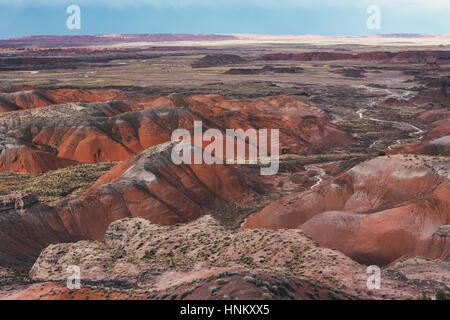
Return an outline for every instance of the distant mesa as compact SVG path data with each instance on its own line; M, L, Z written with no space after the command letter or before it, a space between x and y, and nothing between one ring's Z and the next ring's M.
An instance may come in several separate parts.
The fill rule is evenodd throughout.
M107 44L133 42L159 42L194 41L213 41L236 40L237 36L229 35L203 34L118 34L114 35L66 35L62 36L54 35L29 36L16 38L4 39L0 39L0 46L30 46L38 44L44 44L47 46L73 46L89 44Z
M193 62L192 67L196 68L207 67L222 66L232 64L239 64L248 61L256 62L261 61L318 61L354 60L378 62L389 64L404 64L408 63L421 64L450 64L450 51L402 51L396 52L370 51L368 52L351 53L343 52L314 52L292 53L275 53L265 54L261 56L252 58L243 58L237 55L232 54L216 55L207 55ZM350 72L349 77L356 73L350 69L343 69L343 72ZM250 74L258 74L258 68L251 71L240 71L243 72L250 72ZM229 70L232 74L239 71L233 70ZM261 70L261 72L269 71L271 70ZM269 65L264 68L271 68Z
M261 68L232 68L225 72L225 74L234 75L252 75L263 74L284 73L288 73L292 74L297 73L301 73L304 69L300 67L276 67L265 65L267 66L265 66Z
M411 51L389 52L374 52L349 53L335 52L314 52L296 53L282 54L284 53L267 54L260 57L261 60L268 61L284 60L293 61L322 61L345 60L377 61L389 64L399 64L410 63L425 64L432 60L437 62L441 62L445 64L448 64L450 60L450 51Z
M365 70L357 68L342 68L340 69L335 71L335 73L340 74L346 77L355 78L363 78L365 77L364 72L365 74Z
M195 68L209 67L226 65L229 64L241 63L245 61L243 58L238 55L228 54L224 54L222 55L206 55L203 57L197 60L192 63L192 67Z

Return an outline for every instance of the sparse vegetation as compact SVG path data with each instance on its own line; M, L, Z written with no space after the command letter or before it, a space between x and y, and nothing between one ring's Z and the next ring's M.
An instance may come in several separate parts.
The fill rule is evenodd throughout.
M439 290L437 291L435 296L436 300L450 300L450 292L447 292L447 293L443 290Z
M36 195L41 202L48 204L52 204L72 195L81 193L91 186L99 177L111 169L116 163L99 163L95 164L83 164L68 168L60 169L44 173L37 174L25 173L0 173L0 193L7 194L17 192L30 193Z

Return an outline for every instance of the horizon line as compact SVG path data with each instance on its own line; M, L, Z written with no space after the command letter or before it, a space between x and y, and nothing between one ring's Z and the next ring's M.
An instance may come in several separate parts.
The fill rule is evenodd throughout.
M109 33L75 34L71 35L63 34L33 34L7 38L0 38L0 40L16 40L35 37L84 37L88 36L95 37L103 36L103 37L126 36L136 36L169 35L204 36L236 36L271 37L319 37L326 38L324 37L346 38L371 37L382 36L380 37L393 36L406 36L411 38L418 37L432 37L439 36L450 37L450 34L440 33L378 33L354 35L337 35L309 34L264 34L242 33L171 33ZM234 40L246 40L243 38L241 39L237 38L235 39L224 39L221 41Z

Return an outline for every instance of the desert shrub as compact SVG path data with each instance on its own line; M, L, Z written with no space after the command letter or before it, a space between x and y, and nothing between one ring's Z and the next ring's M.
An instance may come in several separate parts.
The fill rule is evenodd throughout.
M431 300L431 299L425 292L421 292L423 293L417 298L420 300Z
M442 290L438 290L436 293L436 300L450 300L450 293L447 293Z

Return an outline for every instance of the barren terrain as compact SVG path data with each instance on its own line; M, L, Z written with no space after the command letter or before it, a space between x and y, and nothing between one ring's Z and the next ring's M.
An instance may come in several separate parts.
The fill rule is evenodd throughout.
M423 299L450 296L450 44L448 36L375 37L278 37L243 35L132 35L126 36L28 37L0 41L0 299ZM195 121L202 121L205 129L280 129L280 171L274 176L260 176L260 163L174 165L169 155L178 142L171 142L171 133L180 127L193 132ZM67 266L80 266L82 289L73 290L66 288ZM381 267L381 289L368 289L366 268L371 264Z

